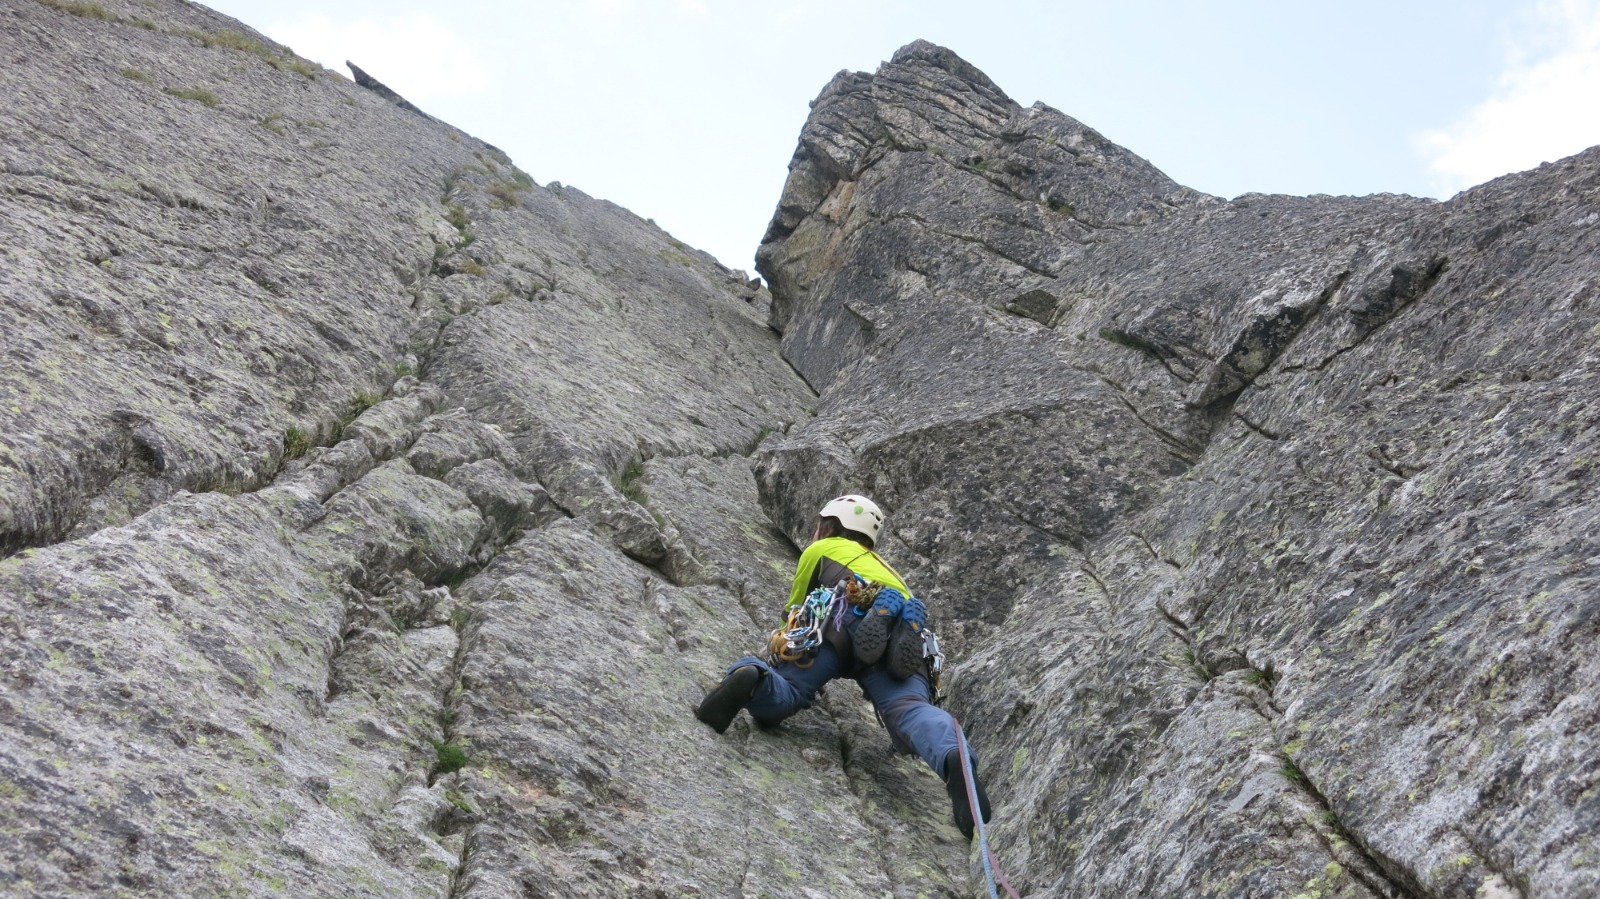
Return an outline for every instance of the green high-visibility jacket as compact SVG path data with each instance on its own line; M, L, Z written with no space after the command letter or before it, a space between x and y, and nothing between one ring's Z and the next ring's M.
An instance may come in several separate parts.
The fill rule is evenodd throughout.
M874 552L851 540L841 537L829 537L812 543L804 550L799 561L790 595L785 607L786 611L800 605L810 591L819 566L825 558L838 562L867 580L895 588L908 597L913 595L901 578Z

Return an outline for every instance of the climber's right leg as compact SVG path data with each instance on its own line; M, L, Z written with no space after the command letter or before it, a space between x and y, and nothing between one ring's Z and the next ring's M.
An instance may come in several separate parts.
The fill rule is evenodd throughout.
M743 707L747 709L755 720L763 726L772 726L813 704L817 694L826 683L838 675L841 664L837 651L824 643L810 664L804 667L787 661L772 665L754 656L744 657L732 664L722 683L709 694L697 710L697 717L721 733Z

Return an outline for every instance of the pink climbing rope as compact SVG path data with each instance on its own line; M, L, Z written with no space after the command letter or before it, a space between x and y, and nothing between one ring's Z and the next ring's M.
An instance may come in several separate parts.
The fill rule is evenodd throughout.
M960 725L953 717L970 810L974 821L980 846L983 853L983 863L990 899L997 899L996 878L1012 899L1021 899L1018 893L1011 887L988 844L984 820L980 810L976 790L976 774L969 755L967 742Z

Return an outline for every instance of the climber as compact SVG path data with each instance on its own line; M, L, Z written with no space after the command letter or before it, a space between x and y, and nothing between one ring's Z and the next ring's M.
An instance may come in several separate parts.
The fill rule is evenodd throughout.
M731 664L723 680L699 704L695 716L722 734L743 707L759 725L772 726L811 705L828 680L853 677L874 706L897 751L919 755L946 784L957 826L970 841L974 824L953 716L932 704L932 689L923 653L928 611L896 572L873 550L884 518L877 504L859 495L843 495L822 506L811 543L801 555L786 608L791 626L815 609L811 639L796 653L792 641L786 648L784 627L774 634L772 662L748 655ZM973 780L984 822L992 811L981 782Z

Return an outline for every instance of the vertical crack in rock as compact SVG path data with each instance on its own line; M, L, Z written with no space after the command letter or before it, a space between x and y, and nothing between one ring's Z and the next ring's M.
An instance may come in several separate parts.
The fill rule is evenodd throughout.
M428 784L432 788L441 776L451 776L453 783L444 796L450 807L445 812L446 824L437 831L443 835L458 834L462 843L456 865L451 872L446 896L450 899L464 899L472 890L477 839L481 818L465 797L454 790L463 776L453 770L462 762L470 762L456 728L459 707L466 689L464 675L467 657L474 639L472 632L474 621L470 605L454 605L448 623L456 637L455 650L439 701L438 740L433 742L436 758L428 773Z
M750 596L749 585L743 580L732 582L724 581L714 582L726 589L732 590L736 594L739 606L747 615L751 624L759 631L763 630L766 624L771 622L771 609L762 603L771 603L771 597Z
M857 799L857 805L862 820L870 832L874 829L867 797L874 785L872 781L863 779L851 763L855 752L851 742L850 730L848 725L830 703L825 706L826 713L838 736L837 744L840 762L840 773L850 785L851 792ZM890 894L896 894L901 886L894 881L892 860L889 854L890 848L885 840L876 839L872 841L873 852L879 871L890 886Z
M1333 859L1338 862L1373 893L1386 899L1425 899L1429 894L1418 884L1413 876L1395 863L1370 849L1358 836L1344 825L1327 799L1289 754L1282 754L1283 776L1313 805L1314 813L1305 823L1317 836Z
M1183 657L1187 668L1195 674L1203 684L1214 680L1230 669L1222 669L1214 668L1210 660L1204 656L1193 635L1191 624L1174 615L1158 603L1156 609L1167 624L1167 631L1183 646Z
M1204 446L1196 441L1174 433L1153 422L1127 394L1122 386L1110 378L1102 375L1099 380L1113 391L1118 400L1137 421L1165 444L1170 455L1187 468L1196 465L1204 453Z
M478 827L477 823L469 822L461 829L462 847L457 864L451 874L445 895L446 899L468 899L475 886L472 867L475 859L476 838Z
M1484 883L1478 891L1481 897L1499 899L1532 899L1526 878L1515 870L1514 860L1508 857L1503 848L1499 847L1457 823L1451 827L1452 832L1470 847L1487 868L1495 872L1495 876Z
M459 705L466 688L463 675L472 639L471 631L473 620L470 606L457 605L451 614L449 624L456 637L456 644L444 690L439 698L438 729L439 737L435 740L431 739L438 759L428 772L428 785L432 787L439 776L459 769L462 759L454 754L465 752L459 744L455 726Z
M1375 852L1339 817L1332 804L1295 760L1295 753L1281 747L1274 752L1279 763L1279 772L1295 791L1306 799L1311 807L1311 813L1301 823L1312 831L1328 855L1375 895L1389 899L1426 899L1430 894L1401 866ZM1257 713L1275 729L1283 719L1277 696L1278 676L1274 665L1269 661L1260 664L1249 662L1247 681L1256 688L1250 693L1262 695L1265 701L1254 706Z

